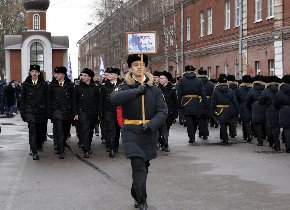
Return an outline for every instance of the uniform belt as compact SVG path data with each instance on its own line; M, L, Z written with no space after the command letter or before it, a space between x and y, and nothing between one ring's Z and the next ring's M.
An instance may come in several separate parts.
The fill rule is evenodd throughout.
M183 104L183 99L182 99L181 104L182 107L186 106L193 98L197 98L200 96L196 95L185 95L181 98L183 98L189 98L189 100Z
M124 124L131 125L140 125L144 122L141 120L131 120L125 119L124 122ZM145 120L145 124L149 123L150 120Z
M216 108L229 108L231 106L229 105L216 105Z
M196 95L185 95L182 97L189 98L198 98L200 96Z

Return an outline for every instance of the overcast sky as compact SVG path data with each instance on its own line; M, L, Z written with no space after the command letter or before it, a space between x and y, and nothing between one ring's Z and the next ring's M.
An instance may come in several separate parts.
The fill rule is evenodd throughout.
M93 13L92 9L94 0L50 0L50 6L47 11L47 31L52 33L52 36L69 36L69 40L70 44L69 52L72 64L72 68L74 77L77 77L77 72L78 64L77 60L78 54L78 48L76 45L77 41L81 39L88 31L92 29L93 26L89 26L88 23L93 22L91 13Z

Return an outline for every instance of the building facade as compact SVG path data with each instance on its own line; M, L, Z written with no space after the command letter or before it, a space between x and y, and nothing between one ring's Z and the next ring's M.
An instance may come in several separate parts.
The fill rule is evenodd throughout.
M95 28L79 40L79 69L89 67L98 72L100 56L104 61L105 67L116 66L126 72L126 31L157 31L158 53L150 57L151 63L149 67L152 71L168 71L177 76L181 75L185 65L191 65L207 69L210 73L210 77L215 78L221 73L232 74L239 78L246 73L253 76L257 74L282 76L290 73L290 62L288 58L290 51L290 1L284 0L140 0L136 1L132 0L127 2Z
M27 23L27 31L23 31L21 35L4 35L5 56L6 76L7 81L14 80L19 82L24 81L28 74L30 65L36 64L40 66L41 70L47 80L51 80L53 75L53 69L57 66L67 66L68 60L68 56L69 40L67 36L51 36L51 33L46 31L46 10L48 9L50 2L49 0L24 0L23 3L26 11Z

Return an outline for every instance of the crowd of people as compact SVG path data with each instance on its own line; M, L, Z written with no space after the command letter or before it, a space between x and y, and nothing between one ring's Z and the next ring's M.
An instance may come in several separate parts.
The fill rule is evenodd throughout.
M183 75L176 80L168 71L150 73L146 71L148 63L148 56L144 56L142 65L140 55L129 55L127 60L129 71L121 78L119 68L107 68L102 81L94 81L94 72L87 68L83 69L78 79L73 82L68 79L66 67L55 67L54 72L54 79L50 82L45 81L38 65L30 66L29 75L22 85L20 96L21 100L17 101L16 89L12 83L5 87L0 85L0 90L5 89L0 97L4 97L6 114L15 111L15 104L21 104L20 110L23 121L28 122L30 150L34 160L39 160L39 151L43 151L43 143L46 138L48 118L53 124L53 136L55 149L60 159L64 159L64 153L66 141L70 136L70 129L73 124L76 128L79 148L83 150L84 158L89 158L93 151L91 146L94 133L98 135L100 126L102 141L106 146L109 157L114 158L118 152L120 136L121 137L126 157L131 160L133 179L131 193L135 201L135 206L141 209L147 209L146 179L150 160L156 158L158 149L170 153L169 140L168 142L170 128L179 116L179 123L187 127L188 140L190 144L194 144L197 135L204 140L208 140L209 134L209 125L220 128L220 138L223 144L228 144L229 138L237 137L237 125L242 124L243 138L245 142L251 142L257 137L258 146L263 146L267 140L270 147L277 151L281 149L280 136L286 148L286 152L290 154L290 75L284 75L282 79L275 76L256 76L244 75L241 81L237 81L234 75L219 74L218 80L209 79L207 71L202 68L198 70L190 65L186 66ZM10 102L7 98L7 94L15 98ZM142 68L143 64L145 72L143 77Z

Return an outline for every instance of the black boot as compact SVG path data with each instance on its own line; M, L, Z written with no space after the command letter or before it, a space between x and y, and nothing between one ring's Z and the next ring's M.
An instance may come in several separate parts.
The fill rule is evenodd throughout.
M60 152L59 157L59 159L64 159L64 153L62 152Z
M134 201L134 208L139 208L139 205L137 201L135 199Z
M139 205L139 209L142 210L148 210L148 206L146 202L144 203Z
M115 154L114 150L112 149L111 148L109 155L110 158L114 158Z
M84 152L84 158L89 158L89 152Z
M33 154L33 160L39 160L39 157L37 153Z

